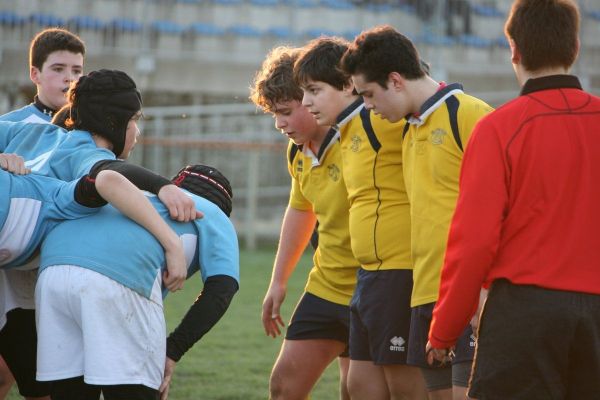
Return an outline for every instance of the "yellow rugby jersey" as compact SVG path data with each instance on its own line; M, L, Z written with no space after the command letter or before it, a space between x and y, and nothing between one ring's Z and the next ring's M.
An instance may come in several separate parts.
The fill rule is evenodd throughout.
M423 104L419 117L410 117L404 130L403 155L405 180L411 208L411 235L412 239L411 252L414 267L411 305L412 307L437 301L441 273L447 242L450 223L454 212L458 195L460 170L463 154L473 129L477 122L492 109L488 104L463 92L460 84L454 83L441 89Z
M319 243L313 257L314 265L310 273L305 290L326 300L348 306L356 284L356 274L359 264L352 254L348 224L349 216L349 206L346 189L341 169L342 165L340 152L339 133L331 129L316 156L308 146L298 147L290 141L288 148L288 167L292 180L289 207L301 210L312 210L317 216Z
M402 174L402 133L403 123L391 123L372 113L364 107L360 98L339 116L337 126L340 132L344 176L350 203L350 233L353 253L365 270L411 269L410 250L410 224L409 205Z

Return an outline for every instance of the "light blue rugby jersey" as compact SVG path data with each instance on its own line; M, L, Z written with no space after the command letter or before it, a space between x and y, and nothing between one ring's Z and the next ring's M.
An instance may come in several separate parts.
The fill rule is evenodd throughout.
M56 178L65 181L73 181L87 174L95 163L101 160L116 158L113 152L107 149L97 147L89 132L76 130L69 132L57 126L50 124L0 121L0 153L16 153L25 159L25 165L37 174Z
M0 116L0 121L10 121L17 122L21 121L25 122L44 123L50 123L51 119L51 116L42 112L32 103L21 108Z
M99 208L90 208L83 206L76 202L74 192L77 181L67 183L59 180L32 174L19 177L0 169L0 266L3 270L23 265L32 255L40 244L46 233L63 220L78 218L97 212Z
M40 273L46 268L55 265L74 265L98 272L116 281L150 299L153 286L159 271L164 268L165 260L163 248L150 233L109 205L102 208L100 212L89 217L61 223L48 234L42 245ZM201 197L190 194L196 204L196 208L204 213L204 217L188 223L180 223L171 219L165 206L154 196L150 196L150 201L159 213L182 239L188 263L188 278L196 272L200 270L202 281L214 275L227 275L239 281L239 251L236 233L231 221L215 204ZM163 297L167 293L163 289Z

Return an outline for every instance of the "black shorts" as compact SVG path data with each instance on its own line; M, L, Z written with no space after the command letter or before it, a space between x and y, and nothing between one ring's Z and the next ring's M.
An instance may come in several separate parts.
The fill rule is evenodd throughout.
M401 365L406 364L410 326L410 301L412 289L412 270L390 270L368 271L361 268L357 273L357 284L355 292L350 304L351 315L350 342L350 359L360 361L371 361L377 365Z
M432 314L435 303L430 303L418 306L412 309L410 340L410 345L408 357L408 364L422 368L433 368L427 363L425 351L432 317ZM467 362L471 363L474 357L475 347L477 342L470 325L465 328L458 340L454 351L455 355L453 359L452 364L464 363ZM444 367L435 367L436 369L441 368L450 368L451 364ZM448 388L453 385L450 380Z
M347 345L349 340L349 320L350 316L349 307L339 304L331 302L307 292L305 292L296 307L286 332L286 340L329 339L339 341ZM348 357L347 348L340 356L344 357Z
M527 285L515 285L505 280L498 280L493 284L488 296L480 322L478 346L469 395L480 400L510 399L517 400L568 399L600 399L600 295L546 289Z
M10 311L6 314L7 320L6 324L0 332L0 353L11 371L17 383L20 394L25 397L42 397L50 394L50 384L47 382L42 382L36 381L37 336L35 318L35 310L17 308Z

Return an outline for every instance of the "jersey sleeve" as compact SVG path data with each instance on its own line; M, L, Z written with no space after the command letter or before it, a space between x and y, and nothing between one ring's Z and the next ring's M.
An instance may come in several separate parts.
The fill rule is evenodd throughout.
M504 153L498 135L483 120L476 128L464 158L461 172L459 196L455 212L450 229L444 264L441 275L439 298L434 309L429 339L434 348L446 348L455 344L457 339L469 322L477 308L480 292L499 246L502 222L508 202L508 189L506 185L506 171Z
M81 184L81 180L69 182L61 182L56 185L56 189L51 192L51 196L46 203L47 205L48 214L51 218L62 219L77 219L97 212L100 209L96 206L92 207L88 207L79 203L75 197L77 186ZM82 178L80 179L84 180L87 178Z
M232 277L239 283L239 250L237 236L236 232L229 218L217 208L211 211L203 210L205 213L204 218L195 220L196 225L199 233L198 242L198 253L200 269L203 281L212 276L219 275L224 275Z
M0 121L0 153L4 152L5 150L11 142L13 140L23 131L24 127L24 123L19 123L7 121Z
M294 144L290 141L288 148L288 169L291 179L291 186L288 205L291 208L304 211L308 210L312 210L312 205L305 197L302 193L298 172L298 169L303 167L298 165L301 154L299 150L292 152Z

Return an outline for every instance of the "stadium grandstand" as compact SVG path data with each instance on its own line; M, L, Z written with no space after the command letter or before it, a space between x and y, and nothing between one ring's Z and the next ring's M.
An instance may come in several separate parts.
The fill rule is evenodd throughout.
M118 0L0 0L0 114L30 102L35 92L27 71L27 49L33 34L46 27L61 26L79 34L87 46L85 71L110 67L127 71L138 83L144 98L143 137L132 159L165 175L172 175L184 163L200 162L215 165L231 178L236 200L233 218L246 244L253 248L261 238L271 239L277 236L288 193L289 179L285 166L285 139L274 131L272 120L247 102L248 90L255 72L269 49L280 44L300 45L319 35L336 35L352 40L361 30L381 24L391 24L415 41L423 59L431 63L431 73L437 80L461 82L469 92L496 106L515 96L518 88L509 60L509 48L503 33L503 25L512 1L506 0ZM600 0L581 0L581 53L573 72L581 78L584 88L600 95Z

